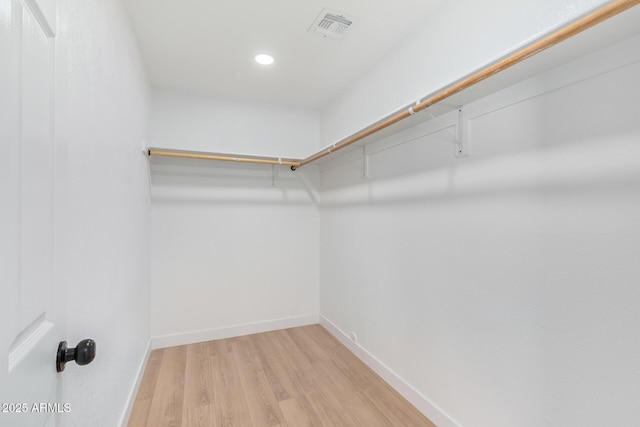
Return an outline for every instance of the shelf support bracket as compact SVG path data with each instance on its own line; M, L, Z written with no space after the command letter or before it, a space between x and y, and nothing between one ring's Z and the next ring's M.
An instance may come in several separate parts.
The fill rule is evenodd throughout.
M463 158L469 156L469 139L467 134L466 136L465 127L466 123L464 119L464 112L461 106L458 110L457 126L456 129L457 133L457 137L455 149L455 158Z
M454 158L463 158L469 156L468 148L468 144L464 137L464 116L463 109L459 107L457 115L457 124L454 125L454 133L451 133L448 128L441 123L427 108L425 110L438 126L450 136L454 143Z
M366 146L362 146L362 175L364 179L368 179L369 177L369 156L366 152Z

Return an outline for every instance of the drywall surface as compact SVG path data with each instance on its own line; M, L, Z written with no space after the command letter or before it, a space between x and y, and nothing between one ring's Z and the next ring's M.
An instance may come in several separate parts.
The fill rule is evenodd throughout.
M581 16L607 1L600 0L524 0L515 2L508 0L492 0L480 2L473 0L446 2L402 43L395 47L365 75L360 77L322 109L320 137L321 145L331 144L356 132L395 111L413 103L419 98L435 92L562 25Z
M289 168L193 160L152 158L152 262L151 321L153 338L163 346L214 339L261 330L317 322L319 302L319 214L317 205L318 171L313 167L294 173Z
M57 254L56 276L61 286L66 287L67 336L61 338L73 346L83 338L93 338L97 344L97 354L92 364L85 367L70 365L60 377L65 402L70 404L71 412L59 415L61 426L117 426L121 422L149 342L149 235L150 201L146 160L140 151L147 132L149 101L149 88L122 3L118 0L95 1L59 0L58 18L56 102L60 115L56 121L56 132L60 149L56 154L57 173L61 187L57 199L56 212L59 229L55 237Z
M318 315L318 211L317 204L318 172L316 167L295 175L288 167L257 166L220 162L164 159L152 158L152 334L159 346L218 338L250 329L242 329L247 325L268 328L275 325L291 325ZM151 115L152 146L187 150L301 158L318 148L319 114L316 110L279 106L260 102L209 95L185 93L154 88Z
M321 173L320 298L321 315L347 334L356 332L359 345L461 426L562 426L637 425L640 421L640 337L640 262L640 104L638 36L465 106L466 137L471 146L471 157L455 161L450 137L431 121L368 146L370 179L362 178L362 160L337 159L324 165ZM456 112L440 118L446 126L456 123Z
M152 147L211 152L215 152L296 158L302 158L319 148L319 111L310 109L282 106L268 103L213 95L187 93L164 89L153 89L152 110L151 143Z

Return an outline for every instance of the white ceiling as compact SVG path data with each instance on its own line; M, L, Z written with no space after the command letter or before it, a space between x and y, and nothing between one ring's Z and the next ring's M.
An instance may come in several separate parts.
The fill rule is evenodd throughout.
M367 68L384 59L386 53L403 40L428 14L433 12L445 0L126 0L134 29L152 84L159 87L253 99L303 107L320 108L356 79L366 74ZM344 40L336 41L323 38L307 31L325 7L359 19ZM276 57L272 66L261 66L252 60L257 53L267 53Z

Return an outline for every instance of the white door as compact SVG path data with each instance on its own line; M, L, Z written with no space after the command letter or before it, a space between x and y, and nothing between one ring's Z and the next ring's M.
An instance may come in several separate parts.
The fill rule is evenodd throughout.
M55 0L0 0L0 185L2 209L0 220L0 282L0 426L55 426L65 408L60 392L60 377L55 366L57 345L64 332L59 320L64 309L58 304L65 299L57 295L54 283L54 128L54 59Z

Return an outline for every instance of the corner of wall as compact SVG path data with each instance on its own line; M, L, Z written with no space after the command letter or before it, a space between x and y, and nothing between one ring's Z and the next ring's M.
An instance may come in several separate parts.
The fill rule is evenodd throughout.
M152 350L169 347L196 343L222 339L283 329L317 324L319 319L318 314L309 314L309 315L242 324L210 329L152 337L150 344Z
M151 340L149 340L143 357L139 366L137 370L136 375L135 381L128 395L127 404L121 418L119 425L122 427L127 427L133 408L135 401L149 358L150 354L152 350L151 344Z

